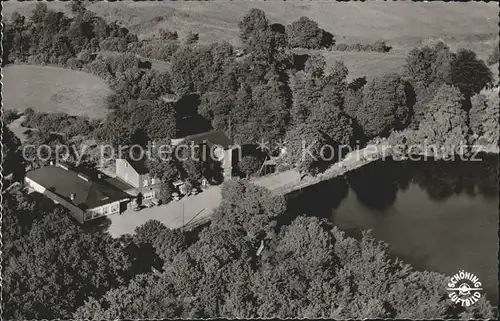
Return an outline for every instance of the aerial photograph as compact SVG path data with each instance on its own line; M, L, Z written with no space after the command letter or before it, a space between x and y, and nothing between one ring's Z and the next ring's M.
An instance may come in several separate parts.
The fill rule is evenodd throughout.
M151 1L10 1L1 1L1 268L1 319L6 320L253 319L316 319L497 320L499 316L499 39L500 7L498 2L278 0Z

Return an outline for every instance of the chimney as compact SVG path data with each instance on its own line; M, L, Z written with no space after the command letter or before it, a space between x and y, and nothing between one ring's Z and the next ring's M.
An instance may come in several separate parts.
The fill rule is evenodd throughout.
M73 201L75 199L76 195L75 193L71 193L70 195L70 199Z

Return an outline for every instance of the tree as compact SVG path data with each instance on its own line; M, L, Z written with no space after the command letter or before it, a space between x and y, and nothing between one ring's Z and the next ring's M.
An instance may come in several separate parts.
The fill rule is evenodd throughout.
M290 111L292 124L299 124L305 122L310 116L312 112L318 105L322 96L322 91L323 79L314 77L311 74L303 72L298 72L291 77L292 100L292 106ZM312 73L317 75L318 70Z
M171 31L163 29L160 29L159 31L159 35L160 39L165 41L172 40L176 40L178 39L178 35L176 31Z
M177 137L176 113L174 107L172 103L168 103L160 100L155 100L157 101L152 102L153 106L150 111L151 118L146 127L145 130L149 138L153 140L168 140Z
M367 82L365 77L359 77L354 80L348 85L345 96L344 101L344 109L345 113L351 117L351 118L356 119L356 114L358 109L361 108L363 101L363 89Z
M140 243L149 244L153 246L160 258L169 263L173 260L174 256L186 249L186 240L184 234L179 230L173 230L168 228L162 223L156 220L149 220L143 225L136 227L135 232L134 240Z
M172 194L175 192L175 188L173 187L171 183L170 183L165 182L161 184L158 199L160 200L162 204L166 204L170 202L173 198Z
M150 174L154 177L159 178L163 182L168 183L172 183L179 179L179 171L176 164L174 160L168 159L167 155L155 155L149 159L148 158L147 164Z
M261 9L252 8L242 19L238 24L240 31L240 38L243 43L246 43L248 39L252 38L256 32L265 31L268 27L268 22L265 14Z
M275 73L279 74L294 64L290 53L286 50L287 46L287 42L286 35L267 29L266 30L255 32L252 37L248 39L246 51L252 54L245 60L249 65L247 79L250 77L255 77L257 82L262 82L269 79L268 75L271 75Z
M305 122L294 125L290 128L285 135L286 149L286 154L282 161L292 166L297 167L301 174L315 174L321 171L321 167L326 163L324 159L331 156L322 154L324 151L328 152L330 147L334 147L332 141L324 134L318 130L314 123L310 122Z
M255 108L252 114L256 127L252 135L248 135L248 138L253 138L253 142L257 142L263 140L270 142L275 142L282 138L289 122L289 111L291 99L289 89L286 85L274 78L270 80L267 84L254 87L252 94L252 100Z
M451 77L453 86L459 88L466 98L470 98L471 96L480 92L485 87L492 85L492 73L491 71L482 60L477 59L476 53L466 49L460 49L452 63L452 68Z
M25 161L22 156L21 151L21 142L9 128L2 122L2 151L1 155L2 175L4 185L6 177L12 174L14 180L20 180L24 173L24 166ZM3 186L7 187L6 185Z
M439 40L438 42L430 42L422 46L413 48L408 54L406 58L406 63L404 68L405 74L412 82L416 87L418 83L425 88L432 86L437 89L444 83L451 84L451 77L450 73L451 69L451 63L454 57L454 54L450 52L449 47Z
M491 66L492 65L499 62L500 58L500 55L499 46L494 46L493 49L492 53L488 56L487 60L487 64Z
M189 45L197 43L199 39L199 34L197 33L193 33L191 30L186 36L185 41L186 45Z
M308 57L305 63L304 70L305 73L311 77L316 78L321 78L324 76L324 72L326 67L326 61L324 55L315 54Z
M469 122L472 133L483 140L485 140L489 143L494 144L498 144L499 130L498 120L499 116L499 106L498 89L482 90L481 93L474 95L471 99L471 108L469 112Z
M213 128L217 130L228 131L229 127L230 117L232 108L234 104L233 97L226 92L217 91L213 92L208 92L202 95L201 98L200 104L198 108L198 113L207 120L211 122Z
M261 161L260 163L259 159L254 156L248 155L250 156L246 156L242 157L238 163L238 167L240 171L246 175L247 177L252 174L257 172L261 165Z
M459 89L452 86L443 85L434 98L427 106L428 111L427 116L421 123L418 132L418 139L421 143L426 139L429 144L435 144L437 148L445 148L445 153L454 153L468 142L469 127L467 125L467 112L463 109L464 97L460 92Z
M150 274L141 274L132 280L128 285L119 287L107 292L105 296L99 300L91 298L73 314L73 318L78 319L109 319L140 318L146 316L149 318L174 318L178 316L180 311L185 310L183 301L176 295L171 282L168 278L162 275Z
M409 122L411 114L410 98L407 94L408 90L408 84L397 74L393 73L389 73L377 77L367 83L363 91L363 103L356 113L356 119L367 136L372 137L383 135L387 135L391 129L403 129Z
M33 12L31 19L35 24L38 24L43 22L48 11L48 8L46 3L37 3Z
M42 216L34 221L28 233L22 236L16 243L16 252L5 261L3 290L10 295L4 295L4 311L6 317L19 319L60 318L69 318L74 311L89 297L99 297L113 287L123 285L137 270L133 257L129 256L126 249L127 245L108 236L85 232L75 225L69 218L69 213L61 207L57 207L47 215Z
M324 36L323 33L325 32L320 28L319 28L317 23L302 15L299 20L292 23L291 25L287 26L288 43L291 48L296 48L296 47L312 49L317 49L321 48Z
M243 230L248 237L253 240L258 239L263 239L265 236L273 233L276 226L276 219L285 212L285 202L283 198L279 196L274 196L271 192L264 188L242 181L231 180L223 184L221 191L222 201L220 205L213 214L213 221L215 225L226 226L233 226Z

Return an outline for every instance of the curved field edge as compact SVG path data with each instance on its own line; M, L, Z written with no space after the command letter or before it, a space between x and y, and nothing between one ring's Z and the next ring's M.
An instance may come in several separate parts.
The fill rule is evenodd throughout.
M108 112L106 105L106 98L113 92L103 79L89 73L56 67L32 65L11 65L3 69L3 108L23 111L28 108L41 112L63 112L70 115L87 116L94 119L104 118Z

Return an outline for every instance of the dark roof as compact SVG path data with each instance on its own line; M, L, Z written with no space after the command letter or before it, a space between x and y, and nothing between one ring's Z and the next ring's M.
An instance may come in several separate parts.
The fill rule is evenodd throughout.
M74 171L65 169L57 166L48 166L39 169L27 172L26 176L50 191L72 203L83 210L93 208L127 198L130 196L102 179L92 180ZM76 198L72 201L69 196L74 193Z
M126 160L133 168L137 173L141 175L149 173L149 169L147 167L144 159L136 161L130 159L126 159Z
M205 143L209 143L222 146L225 149L233 145L233 141L222 131L212 131L188 136L183 139L184 142L192 142L196 145Z
M117 177L110 177L105 179L105 181L111 185L123 191L125 191L135 189L133 186L122 180Z

